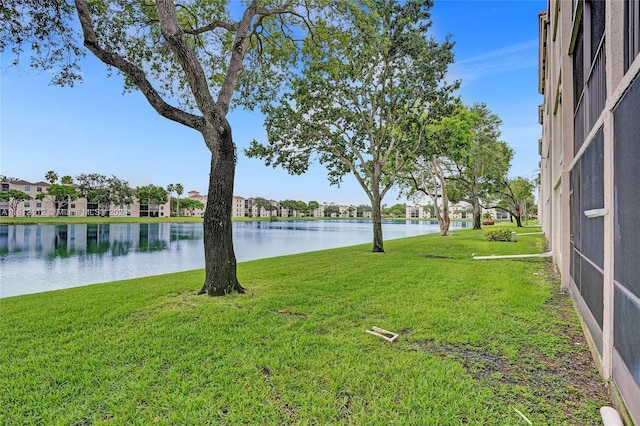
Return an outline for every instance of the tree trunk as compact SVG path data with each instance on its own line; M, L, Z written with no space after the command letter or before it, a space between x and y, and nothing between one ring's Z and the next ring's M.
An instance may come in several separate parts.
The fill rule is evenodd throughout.
M374 189L374 196L371 198L372 206L373 238L373 245L372 252L384 252L382 225L381 204L381 200L379 194Z
M516 226L519 228L523 227L522 224L522 215L523 215L521 206L517 204L516 203L515 215L511 214L512 218L515 216L516 222Z
M444 175L444 171L435 158L432 160L433 172L433 176L439 183L441 193L442 205L442 210L438 212L438 219L441 236L447 236L450 226L450 220L449 203L446 188L446 180ZM438 207L437 200L437 195L434 191L435 195L432 197L434 205L434 209Z
M472 229L477 230L481 229L481 213L479 204L474 204L473 207L474 225Z
M443 206L442 219L443 220L439 221L440 227L440 235L442 236L446 236L450 233L448 233L450 226L450 218L448 206Z
M473 230L477 230L481 229L481 212L479 194L478 181L477 174L474 174L473 191L473 204L472 202L473 207L474 223Z
M211 296L222 296L234 292L244 293L244 289L237 280L236 269L236 260L233 247L232 226L231 220L235 169L235 146L232 139L230 126L226 123L221 134L210 136L204 135L208 147L218 147L212 150L211 169L210 174L208 196L204 219L205 280L204 284L199 294L207 294ZM206 140L208 138L218 139L213 141Z

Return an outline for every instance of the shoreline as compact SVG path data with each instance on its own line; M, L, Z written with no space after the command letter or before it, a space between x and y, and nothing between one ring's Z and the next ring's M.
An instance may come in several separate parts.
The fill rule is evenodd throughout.
M155 218L125 217L102 217L90 218L84 217L73 219L67 217L61 218L40 218L35 221L33 217L29 218L20 217L10 218L0 218L0 225L49 225L53 224L62 225L81 224L142 223L202 223L204 219L197 217L177 217ZM239 217L233 217L231 222L292 221L335 220L356 220L371 221L371 218L357 217L276 217L275 220L271 218ZM416 221L437 222L436 218L417 218L395 217L383 217L382 220L408 221L406 220ZM451 222L472 222L472 219L451 219ZM496 221L496 224L508 224L508 221Z

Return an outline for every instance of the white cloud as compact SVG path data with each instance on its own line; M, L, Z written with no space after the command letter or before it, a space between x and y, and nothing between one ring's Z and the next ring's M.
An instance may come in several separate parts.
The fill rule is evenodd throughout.
M538 48L538 39L533 39L526 42L518 43L487 52L465 59L456 62L457 64L462 65L472 63L482 62L491 59L503 57L509 57L524 52L529 52Z
M533 69L537 68L537 56L538 40L530 40L530 41L518 43L466 58L462 58L454 63L450 68L449 77L457 79L461 79L464 85L488 76L493 76L500 74L527 69Z

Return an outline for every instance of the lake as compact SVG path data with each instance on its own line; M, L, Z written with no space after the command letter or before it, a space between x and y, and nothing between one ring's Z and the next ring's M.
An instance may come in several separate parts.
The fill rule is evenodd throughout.
M203 227L201 223L169 223L147 224L126 223L122 224L24 225L0 225L0 298L139 277L204 268ZM267 221L233 222L234 246L238 262L372 242L372 225L370 220L298 220L294 221ZM383 221L383 233L386 240L439 232L437 222L412 220L390 221ZM467 227L467 222L455 222L452 227Z

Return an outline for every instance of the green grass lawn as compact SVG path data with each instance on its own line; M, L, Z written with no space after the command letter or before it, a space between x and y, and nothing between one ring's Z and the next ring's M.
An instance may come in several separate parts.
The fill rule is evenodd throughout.
M598 408L608 403L605 389L594 368L576 316L567 297L562 295L549 263L542 259L474 261L472 255L542 252L543 236L521 236L518 243L484 242L479 231L463 230L448 238L433 235L386 241L386 254L369 253L370 244L242 263L238 266L240 280L249 292L215 299L196 295L204 276L201 270L103 284L0 300L0 424L85 425L205 425L528 425L518 411L535 425L600 425ZM374 325L400 334L396 343L389 343L364 331Z

